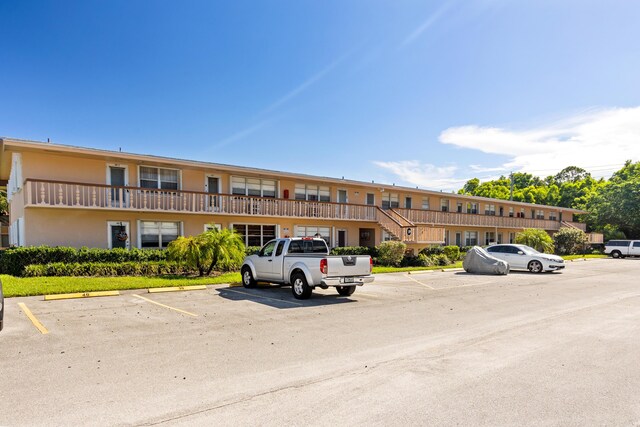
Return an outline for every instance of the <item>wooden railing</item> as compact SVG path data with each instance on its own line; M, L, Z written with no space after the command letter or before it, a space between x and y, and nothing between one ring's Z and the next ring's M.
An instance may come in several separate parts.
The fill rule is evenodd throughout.
M25 206L60 207L76 208L157 211L168 212L266 216L373 221L377 221L377 206L269 198L177 190L166 190L131 187L26 179L24 188Z
M393 210L386 210L378 209L378 223L396 239L400 240L406 243L444 243L445 232L444 228L421 225L415 224L408 220L397 212Z
M417 224L452 225L467 226L509 228L538 228L548 230L558 230L562 224L558 221L550 220L531 219L512 217L505 217L476 214L469 214L453 212L445 212L425 210L407 209L396 209L400 214L409 220Z
M562 221L561 223L561 227L563 226L565 227L574 228L584 231L582 232L586 232L586 225L587 224L574 222Z

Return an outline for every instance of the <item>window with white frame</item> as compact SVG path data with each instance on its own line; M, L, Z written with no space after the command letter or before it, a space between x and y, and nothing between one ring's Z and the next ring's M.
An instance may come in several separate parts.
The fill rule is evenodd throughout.
M463 203L461 202L457 202L456 205L457 209L456 210L457 213L462 213L463 211Z
M295 184L295 199L298 200L317 201L326 202L330 202L330 186L322 186L307 184Z
M476 231L465 231L465 246L474 246L478 244L478 232Z
M372 193L367 193L366 196L366 204L369 205L375 205L375 195Z
M295 237L320 237L325 240L328 246L330 246L331 238L331 227L311 226L295 226Z
M171 169L155 167L141 166L139 168L139 186L143 188L155 189L178 190L180 189L180 171L177 169Z
M382 233L382 237L381 237L383 242L387 241L391 241L393 240L393 236L389 233L383 230Z
M276 238L276 226L274 225L239 224L234 224L233 228L243 239L246 246L262 246L269 241Z
M485 245L489 245L493 243L495 243L495 232L485 232Z
M490 215L495 216L496 213L495 206L494 204L485 204L485 215Z
M441 199L441 211L444 212L448 212L449 210L449 200L447 199Z
M397 193L383 193L382 196L382 208L385 209L394 208L398 208L399 206L399 197Z
M258 197L275 198L276 196L277 182L274 180L233 176L231 179L232 194Z
M549 212L549 220L557 220L557 212L553 211Z
M510 217L514 217L514 209L513 207L509 207L509 211L508 216Z
M542 210L536 210L535 215L536 219L544 219L544 211Z
M181 232L181 222L145 221L140 220L139 225L140 238L139 245L140 248L166 248L170 242L178 238Z
M430 209L429 198L423 198L422 201L422 209L424 210L428 210Z
M479 204L475 203L468 202L466 207L467 209L467 213L470 214L477 214L478 212L478 205Z
M515 237L516 233L511 232L510 234L509 232L509 243L515 243Z

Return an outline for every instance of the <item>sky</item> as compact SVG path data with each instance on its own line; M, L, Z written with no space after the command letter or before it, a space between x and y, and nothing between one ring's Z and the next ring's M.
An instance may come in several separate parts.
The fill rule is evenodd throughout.
M640 161L640 2L628 0L449 0L445 1L379 0L92 1L52 1L0 0L0 135L8 137L211 162L449 191L461 188L467 180L476 177L484 181L519 171L545 177L571 165L585 168L597 177L608 177L627 160Z

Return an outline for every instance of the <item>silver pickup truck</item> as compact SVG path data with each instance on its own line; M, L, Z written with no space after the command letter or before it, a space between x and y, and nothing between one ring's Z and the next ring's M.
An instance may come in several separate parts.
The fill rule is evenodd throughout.
M325 241L318 238L283 238L269 241L261 249L258 254L247 256L244 261L241 270L243 286L247 288L255 287L258 282L264 282L291 285L294 297L298 299L306 299L310 297L314 288L319 287L323 289L330 287L335 287L338 293L343 296L353 295L356 287L373 281L372 270L373 263L371 257L367 255L349 256L328 256L329 250Z

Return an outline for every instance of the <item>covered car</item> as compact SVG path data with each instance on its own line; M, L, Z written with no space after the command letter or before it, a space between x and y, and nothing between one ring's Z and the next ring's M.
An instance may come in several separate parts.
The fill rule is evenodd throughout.
M484 249L478 246L475 246L469 250L466 255L463 262L463 267L466 272L476 274L482 274L505 275L509 273L510 268L508 263L491 255Z

